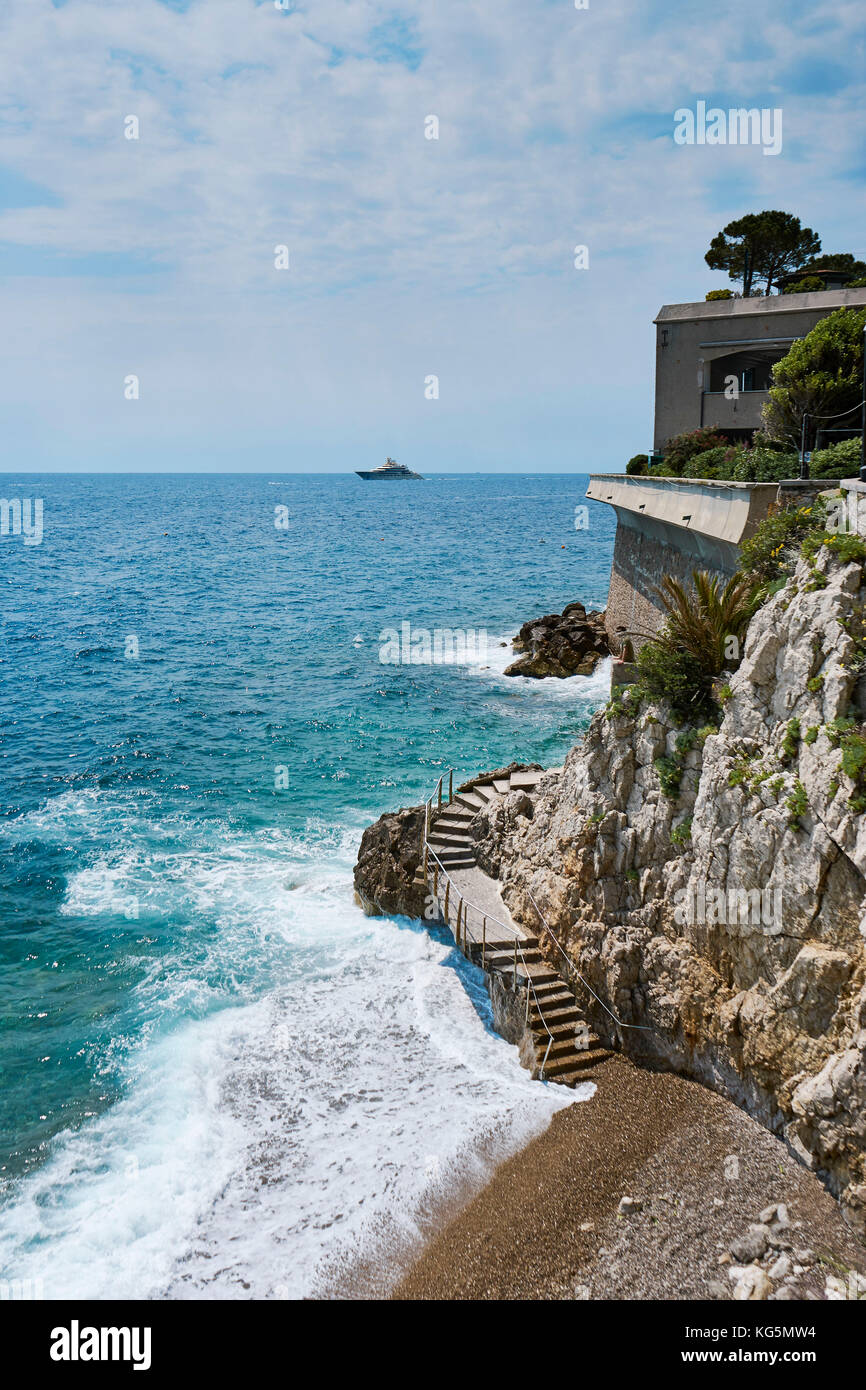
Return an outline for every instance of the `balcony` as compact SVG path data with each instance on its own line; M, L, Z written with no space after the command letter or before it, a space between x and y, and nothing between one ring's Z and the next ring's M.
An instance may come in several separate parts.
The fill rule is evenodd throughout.
M762 407L768 399L768 392L764 390L740 390L736 398L729 398L724 391L703 391L701 399L701 425L715 427L724 430L752 431L759 428L762 422Z

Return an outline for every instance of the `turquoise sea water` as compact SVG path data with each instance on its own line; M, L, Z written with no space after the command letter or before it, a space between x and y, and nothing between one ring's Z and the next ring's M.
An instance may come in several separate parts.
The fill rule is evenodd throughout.
M0 540L2 718L0 852L0 1279L42 1279L46 1296L278 1296L315 1291L331 1264L399 1227L405 1236L457 1166L464 1174L531 1134L566 1097L528 1080L511 1049L491 1032L482 983L440 934L404 920L366 919L352 901L351 870L362 828L383 810L423 799L450 764L463 776L519 758L558 764L604 696L604 676L540 682L505 679L506 641L524 620L574 600L604 606L615 522L608 509L589 503L589 528L574 528L587 483L584 476L440 475L421 483L373 484L348 476L5 476L3 495L44 498L44 540L30 547L12 535ZM383 630L486 630L487 655L450 666L381 663Z

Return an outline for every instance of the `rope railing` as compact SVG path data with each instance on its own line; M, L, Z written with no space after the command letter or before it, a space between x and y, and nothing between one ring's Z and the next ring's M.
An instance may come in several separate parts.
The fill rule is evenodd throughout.
M548 1036L547 1048L539 1071L542 1081L554 1037L544 1015L523 950L524 938L514 926L483 910L466 898L445 867L436 851L429 844L428 835L431 825L433 801L437 800L437 809L442 806L443 774L432 797L425 805L423 837L423 875L429 887L431 878L430 864L432 860L433 897L443 914L446 924L451 928L452 894L457 906L456 922L453 927L455 942L465 956L472 960L472 946L480 947L482 969L506 973L508 968L488 964L488 952L507 943L488 940L488 923L503 930L511 942L513 953L511 969L513 989L518 985L518 960L523 969L522 979L526 980L526 1022L530 1013L530 1001L534 1002L536 1013ZM468 924L471 912L480 920L480 940ZM453 804L453 769L449 769L448 805ZM440 888L444 882L444 895Z

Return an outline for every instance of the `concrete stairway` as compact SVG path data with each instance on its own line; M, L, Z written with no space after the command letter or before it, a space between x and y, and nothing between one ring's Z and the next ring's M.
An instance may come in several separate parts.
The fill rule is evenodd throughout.
M444 868L462 868L476 864L474 845L469 829L473 815L486 804L512 791L532 792L543 774L539 771L515 772L509 777L476 784L471 790L457 794L452 801L433 811L428 839L429 845Z
M540 939L514 924L493 880L476 865L474 843L469 828L476 811L496 798L518 790L532 794L542 772L519 772L508 777L479 783L440 806L431 805L427 841L427 874L419 867L417 881L434 891L440 912L454 933L456 943L470 960L511 990L519 991L525 1001L526 1036L531 1041L531 1075L572 1087L587 1077L588 1072L611 1055L587 1026L573 992L540 951Z

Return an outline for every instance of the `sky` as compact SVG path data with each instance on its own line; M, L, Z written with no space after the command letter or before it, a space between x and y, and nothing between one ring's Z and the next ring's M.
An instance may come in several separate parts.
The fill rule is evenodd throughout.
M0 421L1 471L345 471L376 466L389 454L419 470L576 472L619 468L652 441L654 318L663 303L697 300L730 282L702 259L712 236L733 218L767 207L793 212L822 236L823 250L866 254L866 75L863 0L784 3L600 0L435 0L407 5L349 0L2 0L0 7L0 267L3 309ZM753 145L677 145L674 112L697 104L782 109L784 145L776 157ZM588 247L588 267L575 268L576 246ZM276 247L287 247L288 268L278 268Z

